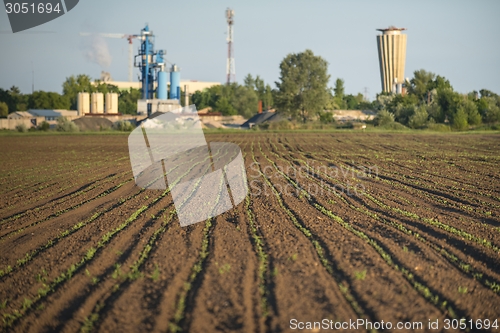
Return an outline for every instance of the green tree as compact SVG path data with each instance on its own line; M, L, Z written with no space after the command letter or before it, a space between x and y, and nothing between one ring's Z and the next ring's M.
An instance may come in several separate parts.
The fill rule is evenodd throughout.
M428 113L425 106L423 105L422 105L418 107L415 107L413 115L410 116L408 123L409 127L416 129L419 129L424 128L427 122L428 118Z
M65 117L59 117L57 120L56 130L58 131L65 132L77 132L80 130L78 126L73 122L69 120Z
M104 95L108 93L120 93L120 91L117 86L116 86L99 81L101 80L96 80L94 83L94 88L96 92L99 92L104 94Z
M347 104L345 100L344 102L345 95L344 80L340 78L336 78L335 85L333 89L334 94L333 95L331 105L333 109L347 109Z
M97 91L96 87L92 83L91 78L87 75L80 74L76 76L71 76L64 81L63 86L63 95L69 99L71 109L76 110L77 106L77 96L79 92L87 92L91 93Z
M319 119L321 123L326 124L330 124L335 123L335 119L332 112L322 111L319 114Z
M453 128L459 130L463 130L467 129L468 125L468 116L465 110L461 105L453 115L452 120L452 124Z
M461 102L459 106L463 107L465 112L466 112L468 119L468 123L471 125L477 125L481 124L482 120L481 116L479 113L477 105L474 101L467 98Z
M429 115L429 118L433 120L435 122L443 123L445 119L445 116L439 104L435 103L431 103L431 104L426 106L426 109Z
M414 72L414 77L410 81L410 85L407 87L408 93L417 96L418 100L426 100L427 96L427 92L432 89L433 81L436 75L434 73L428 72L422 69Z
M36 91L29 96L28 105L30 109L70 109L70 102L68 97L59 94L55 92Z
M272 108L273 104L273 95L272 90L269 84L266 85L266 86L264 95L262 101L263 99L263 105L265 109L269 109Z
M500 100L491 95L483 95L481 92L482 96L478 104L478 108L481 115L485 122L490 124L500 122Z
M327 73L328 67L328 62L319 56L315 56L311 50L307 50L301 53L287 55L280 65L280 82L277 82L278 91L276 103L280 111L295 117L300 116L305 123L310 114L322 111L327 104L329 95L327 85L330 77Z
M395 121L396 121L402 124L407 125L411 116L415 113L415 108L418 104L418 101L416 95L407 94L403 96L399 94L395 95L387 102L386 107L389 112L393 113L395 117Z
M377 113L377 115L374 120L375 125L378 126L383 126L394 122L395 120L395 115L384 109Z
M457 108L460 103L460 96L458 93L454 92L452 88L446 87L442 87L437 89L437 103L442 111L443 119L434 119L439 122L444 122L446 119L451 120L456 112Z
M248 118L252 117L258 110L258 96L254 90L246 86L235 86L234 97L231 104L238 114L242 115L243 117Z
M120 113L125 114L137 114L137 100L142 97L142 92L138 89L131 88L121 92L118 98L118 108Z
M334 97L336 97L341 100L344 98L345 89L344 86L344 80L340 78L337 78L335 82L334 93Z
M192 94L191 98L192 104L195 104L198 110L205 109L203 108L210 107L214 107L215 102L214 104L211 99L215 96L211 90L209 89L205 89L202 91L197 91Z
M221 97L216 103L215 107L217 111L222 113L225 116L236 115L237 113L236 109L232 105L227 97Z
M251 74L247 74L247 75L244 79L244 85L249 88L254 89L255 89L255 80L252 76Z
M258 96L259 100L264 100L265 90L265 84L263 80L257 75L255 79L255 90Z
M26 111L28 106L28 101L29 95L22 94L19 88L13 85L9 90L0 89L0 102L6 103L10 112L21 111Z
M360 104L362 103L364 98L362 94L360 93L359 93L355 96L351 94L344 96L344 103L346 107L348 110L352 110L359 109Z
M0 118L6 118L8 115L9 111L7 103L3 102L0 102Z
M43 121L38 127L39 130L44 131L48 131L50 129L50 125L47 121Z
M262 101L264 109L268 109L272 107L273 103L273 96L271 87L262 80L258 74L254 79L250 73L244 79L244 86L255 91L258 99Z
M497 94L492 92L492 91L485 89L481 89L480 91L481 97L492 97L497 98L500 96Z

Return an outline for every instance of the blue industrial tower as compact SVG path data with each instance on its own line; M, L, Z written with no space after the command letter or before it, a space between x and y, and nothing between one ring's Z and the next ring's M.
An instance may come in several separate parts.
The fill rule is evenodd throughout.
M152 31L149 30L149 26L147 24L144 29L142 29L140 34L141 46L138 55L135 56L134 66L139 68L141 73L142 91L142 99L148 100L155 98L154 94L155 92L154 86L155 80L157 84L156 93L156 99L167 99L167 74L165 71L165 59L166 51L162 50L155 52L154 47L154 41L155 37Z

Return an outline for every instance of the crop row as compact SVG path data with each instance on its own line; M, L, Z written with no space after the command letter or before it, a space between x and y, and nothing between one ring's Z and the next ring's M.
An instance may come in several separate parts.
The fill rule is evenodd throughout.
M331 262L327 258L329 255L325 249L320 243L317 236L312 233L304 224L300 223L297 217L289 208L282 199L280 194L267 176L263 173L260 165L255 157L252 141L251 148L252 159L256 165L258 165L258 171L261 176L274 194L279 205L289 217L293 224L306 238L313 246L321 263L326 270L333 278L338 287L340 292L356 314L361 318L366 318L365 312L358 303L350 291L348 285L340 281L343 274L339 269L333 266ZM263 154L259 141L259 149L262 155L267 159L267 157ZM302 190L296 183L292 183L299 189Z
M150 204L143 206L137 210L125 221L119 225L119 226L103 235L97 245L88 249L85 256L80 260L72 264L69 268L48 284L44 284L43 288L39 289L37 295L31 298L25 298L29 301L24 301L22 306L16 309L11 313L4 313L4 326L8 327L12 325L37 303L44 299L47 295L52 293L64 283L70 280L77 271L86 265L95 257L96 253L100 252L110 241L113 238L138 218L140 214L141 214L151 207L170 192L170 189L167 189L159 196L152 200ZM191 167L170 186L173 186L201 162L191 164Z
M466 274L477 280L486 287L491 289L496 293L500 293L500 285L497 280L485 273L480 272L473 268L471 264L459 259L457 256L451 253L440 246L428 240L419 233L409 229L399 222L389 221L370 211L368 206L357 207L349 202L340 194L329 186L322 183L309 175L305 173L305 177L314 182L324 189L333 194L352 209L362 213L376 220L392 227L408 235L413 237L419 241L426 244L438 254ZM368 193L365 192L361 194L383 209L395 212L403 216L411 218L419 221L423 219L415 214L383 204ZM334 181L330 176L319 169L315 169L302 159L294 159L304 164L311 174L316 174ZM452 227L446 227L443 223L442 227L453 231ZM282 159L287 162L293 167L289 160ZM459 233L460 238L464 236L463 233ZM344 186L349 187L349 184L344 184ZM469 238L472 235L467 234ZM485 242L479 242L482 244ZM275 155L279 157L276 153Z
M372 247L375 251L384 261L387 265L395 271L400 273L410 284L413 288L438 309L453 318L457 317L458 312L453 305L436 291L431 290L423 281L416 276L407 268L400 263L396 263L383 247L375 239L371 238L358 228L347 222L319 203L314 196L307 192L302 188L293 180L289 176L282 172L275 162L270 159L262 150L259 142L259 147L262 155L274 168L280 174L306 198L309 204L323 214Z
M48 204L43 204L32 208L28 210L23 211L4 218L0 221L0 225L1 225L12 220L15 220L27 214L31 211L38 212L47 209L52 209L56 204L60 204L65 202L76 197L86 193L106 183L110 182L127 174L130 171L126 171L119 174L108 175L97 180L90 184L80 187L79 189L60 198L52 201ZM66 189L61 189L56 192L61 192ZM92 180L98 178L98 176L92 178ZM68 186L68 188L75 186L73 184L72 186Z

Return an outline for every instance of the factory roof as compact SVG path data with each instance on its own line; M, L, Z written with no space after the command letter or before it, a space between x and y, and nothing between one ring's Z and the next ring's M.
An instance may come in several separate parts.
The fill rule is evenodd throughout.
M29 112L29 113L35 116L50 117L60 117L61 115L60 113L50 109L31 109L27 111Z
M16 111L18 112L13 112L8 115L8 118L12 119L19 118L31 118L34 116L30 113L25 111Z
M76 116L77 115L77 111L68 110L48 109L31 109L27 111L34 116L51 117L72 116Z

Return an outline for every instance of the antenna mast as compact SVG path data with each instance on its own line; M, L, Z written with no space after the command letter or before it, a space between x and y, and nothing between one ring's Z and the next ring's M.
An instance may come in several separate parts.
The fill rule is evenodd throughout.
M226 68L227 80L228 86L231 82L235 82L235 65L233 45L233 38L234 10L227 8L226 13L226 17L228 25L228 35L227 37L228 47L227 70Z

